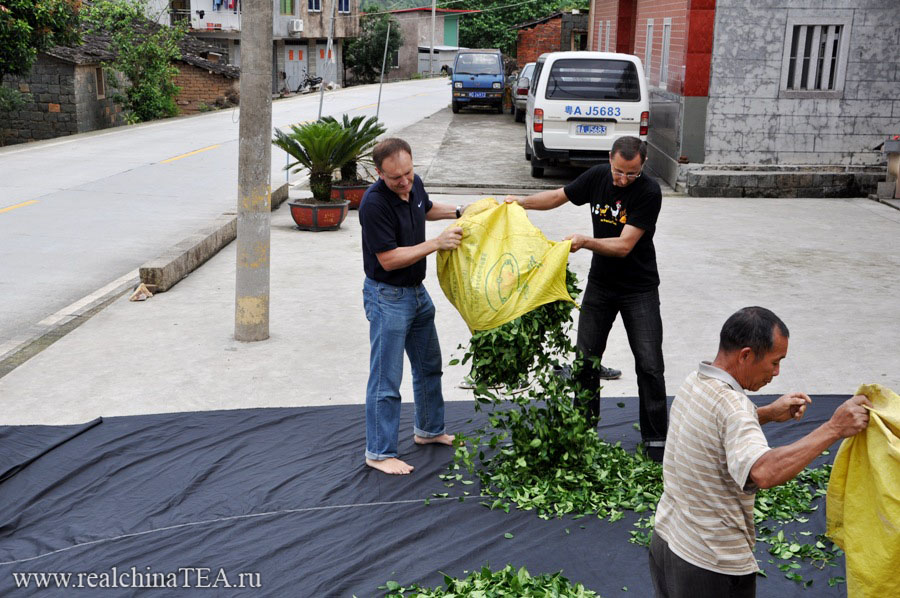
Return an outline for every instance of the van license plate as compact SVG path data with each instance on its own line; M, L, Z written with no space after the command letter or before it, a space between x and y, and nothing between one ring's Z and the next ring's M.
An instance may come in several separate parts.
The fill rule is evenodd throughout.
M475 98L485 98L486 96L486 92L470 92L470 97Z
M576 125L576 133L584 135L605 135L608 127L601 125Z

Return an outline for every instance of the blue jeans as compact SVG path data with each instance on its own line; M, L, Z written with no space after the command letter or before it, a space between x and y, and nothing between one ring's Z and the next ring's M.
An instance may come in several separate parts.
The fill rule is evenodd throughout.
M617 315L621 313L630 346L634 356L639 396L639 417L642 438L646 446L664 446L668 422L662 346L663 336L658 289L629 293L611 291L589 277L582 304L577 331L577 349L585 356L602 358L611 328ZM578 379L585 388L600 388L599 371L592 367L585 367ZM599 390L589 407L594 417L599 417Z
M398 440L401 400L399 388L402 380L404 350L408 356L412 367L415 414L414 434L427 438L444 434L444 405L441 386L442 360L434 319L435 307L424 286L401 287L375 281L366 277L363 292L365 312L370 324L370 371L366 394L366 457L377 461L398 456Z

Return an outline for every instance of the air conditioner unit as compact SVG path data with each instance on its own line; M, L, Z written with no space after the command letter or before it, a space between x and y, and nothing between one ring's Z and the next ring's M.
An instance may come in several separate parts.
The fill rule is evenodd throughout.
M290 34L298 34L303 32L303 19L293 19L289 21L289 25L288 29Z

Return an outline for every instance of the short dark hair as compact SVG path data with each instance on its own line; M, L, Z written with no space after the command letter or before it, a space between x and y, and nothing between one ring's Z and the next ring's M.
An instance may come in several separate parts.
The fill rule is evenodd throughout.
M774 346L774 331L776 327L785 338L789 338L789 332L787 327L781 319L771 311L765 308L756 306L751 306L740 309L728 318L721 329L719 349L720 352L730 352L739 350L748 346L759 359Z
M642 163L646 161L647 151L645 142L636 137L630 136L624 136L616 139L612 146L610 153L610 160L614 157L616 153L620 154L624 159L629 161L640 155Z
M412 153L410 145L404 140L399 138L387 138L378 143L373 150L372 156L376 169L381 170L382 164L384 160L392 156L401 152L407 152L412 158Z

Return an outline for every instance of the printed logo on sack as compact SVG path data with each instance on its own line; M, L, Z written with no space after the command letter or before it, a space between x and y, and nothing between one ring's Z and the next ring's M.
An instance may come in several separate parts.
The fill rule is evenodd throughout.
M500 258L489 270L485 280L485 293L489 305L494 311L498 311L510 298L519 287L520 270L516 257L509 253L505 253Z

